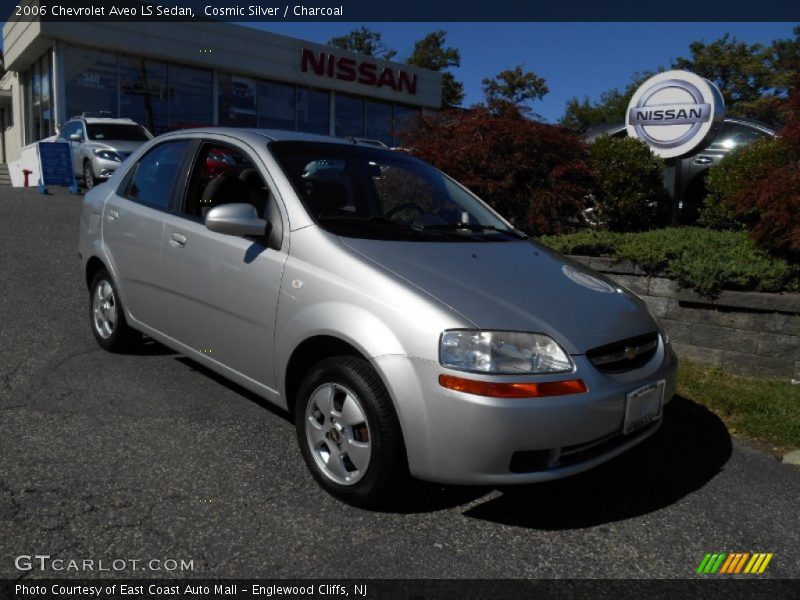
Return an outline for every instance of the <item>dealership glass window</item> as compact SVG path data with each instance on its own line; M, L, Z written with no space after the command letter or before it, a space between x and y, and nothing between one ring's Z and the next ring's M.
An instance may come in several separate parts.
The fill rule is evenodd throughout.
M76 46L67 46L64 50L64 66L66 102L66 118L70 119L85 112L106 114L111 117L117 117L118 85L117 60L116 54L109 52Z
M30 120L30 135L27 141L31 143L41 139L41 116L40 112L41 108L41 75L39 63L32 64L31 73L30 96L30 109L31 113Z
M168 122L168 104L167 64L138 57L119 56L120 105L120 117L129 118L143 125L153 133L157 135L167 130Z
M40 137L45 138L55 133L55 124L52 117L52 98L51 55L49 52L40 59L41 85L41 126Z
M367 100L365 103L365 137L369 139L377 140L385 143L390 146L393 145L392 132L392 105L388 103Z
M322 134L326 135L330 133L330 93L318 90L303 88L297 87L296 106L297 130L302 132Z
M337 94L335 101L335 135L343 137L364 137L364 102L363 98L354 97L341 94Z
M32 66L27 75L27 86L28 110L26 136L26 143L32 143L55 134L55 124L52 117L52 89L51 66L52 55L49 51L38 60Z
M420 113L419 109L398 105L394 105L393 130L393 145L397 146L401 144L400 134L405 130L412 126L417 117Z
M295 120L296 88L292 85L269 82L258 82L258 94L257 104L258 112L258 127L291 130L296 130Z
M205 126L213 124L213 76L212 71L170 64L168 75L169 86L167 94L168 100L169 129L181 129L190 127Z
M219 125L237 127L257 127L256 99L256 82L251 79L221 73L218 80L218 113Z

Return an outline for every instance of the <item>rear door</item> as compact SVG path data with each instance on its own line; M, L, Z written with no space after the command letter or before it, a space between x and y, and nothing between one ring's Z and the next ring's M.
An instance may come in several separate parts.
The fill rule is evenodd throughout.
M135 321L162 333L168 329L169 312L161 259L166 214L175 204L176 190L183 189L180 184L185 177L180 174L186 152L190 145L190 140L172 140L156 145L140 158L130 170L116 192L109 197L103 211L103 241L110 255L113 273L124 305Z
M273 354L275 321L282 275L288 252L288 238L283 238L285 217L275 194L275 189L259 159L248 147L232 142L223 143L206 140L198 148L182 205L176 213L167 216L163 237L163 275L172 308L169 334L200 356L225 366L262 385L275 389ZM202 220L209 209L224 203L252 203L260 216L270 221L271 236L239 237L209 231Z

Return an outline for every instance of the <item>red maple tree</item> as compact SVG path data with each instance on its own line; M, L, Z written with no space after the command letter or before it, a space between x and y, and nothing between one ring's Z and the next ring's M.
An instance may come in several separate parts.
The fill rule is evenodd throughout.
M536 122L509 106L499 111L497 107L478 106L465 110L449 110L420 116L412 129L406 132L402 138L403 146L420 158L434 165L466 186L521 229L533 234L559 233L578 222L593 178L593 173L588 165L586 148L580 139L564 128Z

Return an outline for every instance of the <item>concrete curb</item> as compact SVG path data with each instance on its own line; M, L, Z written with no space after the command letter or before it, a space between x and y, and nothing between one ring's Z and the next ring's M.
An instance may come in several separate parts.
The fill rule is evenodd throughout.
M800 450L796 450L791 452L790 452L783 456L782 461L784 464L788 464L798 466L800 466Z

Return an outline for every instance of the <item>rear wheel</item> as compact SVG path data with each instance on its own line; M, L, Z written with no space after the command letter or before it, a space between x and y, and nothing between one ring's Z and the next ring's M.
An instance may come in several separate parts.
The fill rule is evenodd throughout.
M300 386L295 407L295 422L298 440L304 460L319 484L332 495L350 504L367 507L385 504L391 497L391 493L406 481L408 475L400 425L388 392L374 369L363 359L347 356L325 359L313 367Z
M103 268L98 271L94 277L90 289L90 297L89 308L91 324L93 333L100 346L111 352L125 352L135 345L141 338L141 334L129 327L126 321L123 308L114 282L107 270Z

